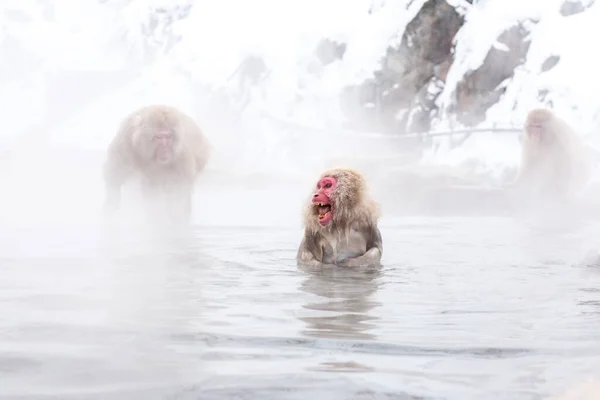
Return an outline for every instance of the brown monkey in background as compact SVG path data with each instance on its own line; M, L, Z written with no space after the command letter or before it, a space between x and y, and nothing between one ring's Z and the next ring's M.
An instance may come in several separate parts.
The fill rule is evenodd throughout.
M141 108L126 116L108 147L104 173L106 192L104 210L111 212L119 208L121 197L121 187L133 174L141 174L144 195L151 196L162 192L172 196L176 202L170 208L188 219L191 213L191 198L196 177L206 166L211 150L210 145L195 121L189 116L173 107L164 105L149 105Z
M305 208L303 220L305 231L297 255L298 264L308 266L334 265L341 266L379 266L382 253L382 238L378 228L379 206L368 195L364 177L357 171L346 168L334 168L323 171L316 185L316 189Z
M519 175L513 187L530 190L539 195L562 199L568 198L583 188L590 180L592 169L591 157L581 139L566 122L547 109L533 109L528 114L524 128L525 133L522 148L522 157Z

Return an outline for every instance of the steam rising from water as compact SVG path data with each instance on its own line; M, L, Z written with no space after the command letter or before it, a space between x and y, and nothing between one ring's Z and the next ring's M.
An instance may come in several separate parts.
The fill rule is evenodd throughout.
M383 235L391 238L403 226L402 239L385 246L396 281L387 279L390 285L415 279L415 270L427 276L430 264L451 267L450 258L467 267L479 247L494 274L509 274L506 265L522 269L511 240L496 244L499 235L485 218L467 229L480 231L485 240L479 244L467 233L463 243L434 252L444 227L436 220L430 230L395 217L402 199L415 194L421 176L439 176L452 184L478 172L485 176L482 186L495 186L518 161L518 139L514 136L480 135L451 150L443 138L423 153L396 138L352 134L343 129L338 94L342 86L369 78L389 43L397 38L425 1L312 0L294 3L277 0L195 2L189 14L169 25L147 8L149 2L54 2L51 13L34 2L19 0L6 5L24 11L24 20L3 25L2 46L16 39L24 50L6 58L18 65L0 76L0 107L5 110L0 135L0 260L11 279L2 290L23 304L2 321L19 326L16 344L38 334L49 343L93 337L98 347L90 350L87 361L112 356L130 370L151 364L149 381L166 375L197 382L198 360L176 355L152 341L168 325L195 332L202 328L204 289L217 304L224 292L231 297L244 278L260 288L268 274L275 281L269 289L294 294L295 270L290 270L299 233L300 210L321 168L338 164L356 166L364 172L376 197L384 204ZM192 225L173 228L148 221L133 184L126 190L122 215L110 221L101 217L103 193L101 174L105 148L123 116L138 106L163 102L180 108L199 120L215 150L206 172L198 181ZM532 221L518 220L506 230L533 256L525 257L527 265L550 258L548 249L575 257L597 244L584 212L573 216L561 211ZM528 15L549 16L550 1L531 2L492 0L481 3L466 24L457 47L457 64L443 99L451 99L451 86L471 67L475 67L492 43L472 42L495 37L481 29L501 30L503 24ZM597 24L593 11L570 22L549 18L545 28L534 34L535 55L509 85L508 95L489 112L489 121L518 122L536 98L539 81L529 79L537 61L544 60L548 28L560 23L561 39ZM572 88L553 92L552 99L588 132L595 124L592 101L574 110L576 95L589 94L588 83L575 82L564 66L581 65L581 54L569 43L568 55L543 86ZM350 43L344 61L332 64L318 76L307 74L315 43L324 35ZM438 193L429 211L454 205L461 210L502 209L505 199L490 191L485 195ZM262 55L271 73L260 86L243 86L234 72L247 55ZM309 277L300 287L319 296L328 291L344 292L344 285L319 277ZM440 293L439 276L452 273L463 279L459 268L439 268L440 275L420 281L431 283L431 292ZM443 283L448 294L439 301L443 306L470 287L463 282L458 291ZM186 1L152 2L153 7L161 6L185 14ZM146 335L147 341L123 341L133 325ZM415 316L421 311L422 288L412 285ZM41 322L61 332L41 332L27 328L28 323ZM540 266L527 269L532 277L525 291L537 286ZM331 321L307 317L309 332ZM22 355L41 350L31 341L18 349ZM437 333L426 322L413 338ZM362 286L365 299L378 289L375 283ZM576 274L561 253L561 272ZM62 336L68 323L79 322L67 340ZM50 308L32 314L27 301ZM228 304L238 319L245 304ZM510 262L491 260L488 253L498 247L494 257L507 256ZM77 352L63 342L51 351ZM506 276L504 290L514 289L514 277ZM397 308L397 297L388 296L387 308ZM510 303L503 294L495 299L502 307ZM546 317L544 329L554 326L554 319ZM243 241L260 234L259 244ZM483 292L482 281L468 281ZM455 231L441 235L446 240L454 239ZM463 304L483 304L480 297ZM108 328L118 332L112 336L101 330ZM63 84L65 76L78 84ZM106 381L118 381L115 371ZM471 160L476 167L465 167L465 160ZM428 310L430 320L441 318ZM557 276L555 286L565 290ZM146 27L159 26L149 35ZM599 69L587 64L593 75ZM489 17L501 20L489 25ZM402 168L415 168L409 175ZM563 237L570 240L563 250ZM286 323L277 327L292 330Z
M285 3L273 0L201 2L136 0L131 2L113 1L75 5L28 2L8 2L1 45L17 43L0 80L0 103L7 112L0 132L3 195L0 215L5 223L43 223L64 224L98 223L103 194L101 171L105 148L124 115L144 104L165 103L177 106L197 119L215 148L206 173L199 182L197 202L210 210L206 214L200 205L198 218L221 224L267 223L275 215L292 217L322 167L342 164L361 168L377 196L391 205L413 187L410 182L426 179L497 186L511 176L518 163L519 144L516 135L479 134L453 149L446 139L434 140L430 149L391 136L354 133L343 128L345 121L339 106L339 92L345 85L360 83L379 68L382 55L389 45L398 41L406 25L424 4L424 0L395 2L364 0L349 2L338 0ZM498 31L529 16L560 23L549 17L558 2L478 2L469 12L466 23L458 37L456 61L440 101L445 107L451 105L452 91L464 73L480 64ZM258 217L245 199L236 199L236 207L215 199L207 188L213 184L265 190L270 187L279 193L272 210ZM516 101L514 87L526 85L518 72L506 98L491 110L489 122L518 122L533 101ZM348 43L344 58L314 72L314 47L324 36ZM248 56L261 58L265 64L265 77L258 84L250 84L241 66ZM534 42L536 60L528 61L528 68L543 58L542 39ZM135 213L139 207L134 201L126 214ZM565 36L573 27L563 20ZM290 195L281 201L283 186ZM494 24L485 24L494 14Z

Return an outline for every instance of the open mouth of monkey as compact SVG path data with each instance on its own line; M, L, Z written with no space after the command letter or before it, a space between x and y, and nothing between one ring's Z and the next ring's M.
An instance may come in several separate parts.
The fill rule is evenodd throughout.
M156 159L159 163L166 164L170 162L172 157L170 156L172 156L171 152L167 149L168 150L162 149L158 149L156 153Z
M318 219L319 223L323 226L328 224L331 221L332 217L332 208L331 204L322 202L315 202L313 204L316 209L318 213Z

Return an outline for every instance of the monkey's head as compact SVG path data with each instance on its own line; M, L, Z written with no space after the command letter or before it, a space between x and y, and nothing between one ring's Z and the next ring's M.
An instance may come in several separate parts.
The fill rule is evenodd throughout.
M172 163L175 155L175 142L176 140L174 132L170 130L157 130L151 137L153 144L153 157L155 161L159 164L164 165Z
M134 133L133 137L134 145L140 151L144 158L159 165L166 166L171 165L176 159L180 147L179 126L179 122L170 116L159 112L137 118L134 122Z
M365 211L362 207L366 189L365 181L362 175L357 171L347 168L333 168L323 172L317 182L306 217L309 219L308 223L314 226L328 227L334 225L347 223L364 217Z
M552 122L555 118L554 114L549 109L532 109L528 115L525 124L525 132L531 142L538 145L542 144L550 144L556 139L552 129Z

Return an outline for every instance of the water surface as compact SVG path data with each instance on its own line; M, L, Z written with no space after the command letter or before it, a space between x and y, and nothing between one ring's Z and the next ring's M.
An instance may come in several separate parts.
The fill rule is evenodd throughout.
M600 365L600 271L577 263L598 241L598 222L588 220L501 217L403 216L385 213L381 226L384 242L383 267L375 271L330 270L308 271L297 269L294 258L300 238L298 191L279 191L278 200L289 205L269 208L264 190L216 187L199 194L195 221L189 229L156 231L125 225L54 221L3 224L0 234L0 398L13 399L381 399L540 399L594 374Z

